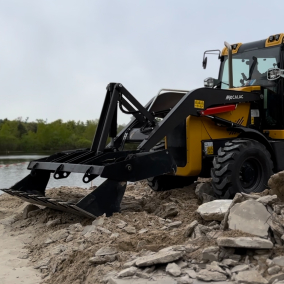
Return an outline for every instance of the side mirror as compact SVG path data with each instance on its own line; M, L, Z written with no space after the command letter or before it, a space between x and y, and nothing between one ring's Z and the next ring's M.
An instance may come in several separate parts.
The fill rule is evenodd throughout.
M207 57L204 57L203 60L202 65L204 70L205 68L206 70L207 62Z
M280 78L280 77L284 77L284 70L277 68L270 68L269 70L268 68L267 75L267 79L270 80L276 80Z

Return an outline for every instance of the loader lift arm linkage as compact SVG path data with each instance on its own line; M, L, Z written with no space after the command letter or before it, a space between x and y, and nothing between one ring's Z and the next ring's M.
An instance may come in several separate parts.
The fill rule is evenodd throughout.
M259 93L238 92L238 96L234 97L231 90L201 88L185 93L181 99L171 108L165 111L164 119L158 122L155 118L155 113L150 111L151 101L144 107L134 98L121 83L110 83L107 87L107 91L97 129L91 148L60 152L45 158L30 162L28 166L31 173L9 189L1 189L5 192L19 197L25 201L93 218L105 214L109 216L120 210L120 204L125 191L127 180L132 182L165 174L175 174L177 167L176 163L168 150L149 151L189 115L200 116L200 111L212 107L236 104L240 102L248 102L257 101L262 99ZM55 179L67 178L71 172L84 173L83 182L87 183L99 176L108 179L76 204L52 199L45 197L45 189L52 172ZM130 123L117 135L117 117L118 105L122 112L132 114L133 118ZM132 130L141 143L136 150L129 151L123 150L125 141L131 141ZM207 117L228 127L241 127L213 116ZM196 107L196 100L203 101L203 109ZM106 147L108 137L112 139Z

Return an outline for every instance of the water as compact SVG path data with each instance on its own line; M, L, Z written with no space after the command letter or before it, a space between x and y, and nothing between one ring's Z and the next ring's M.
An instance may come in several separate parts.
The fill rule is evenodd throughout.
M37 155L33 154L31 155L0 155L0 188L9 188L17 182L19 181L30 173L30 170L27 170L28 163L33 160L39 159L49 155ZM76 186L84 188L89 188L92 184L97 186L101 184L105 179L99 177L89 183L86 184L82 182L83 174L75 173L71 173L68 178L64 179L57 180L51 175L47 188L50 188L64 186ZM0 190L0 194L2 193Z

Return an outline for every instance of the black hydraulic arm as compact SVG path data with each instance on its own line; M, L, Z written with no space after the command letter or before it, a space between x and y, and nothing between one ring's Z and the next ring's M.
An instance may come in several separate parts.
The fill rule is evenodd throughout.
M139 145L138 149L145 151L149 151L153 147L186 118L190 115L199 116L199 111L210 107L223 105L230 104L234 104L261 100L261 94L258 93L242 92L230 90L226 90L206 88L200 88L189 92L181 98L181 99L165 117L161 122L157 123L153 130L145 140Z

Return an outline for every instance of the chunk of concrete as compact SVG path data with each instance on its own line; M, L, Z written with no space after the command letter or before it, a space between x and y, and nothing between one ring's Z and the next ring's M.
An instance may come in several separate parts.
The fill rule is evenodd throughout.
M280 201L284 202L284 171L279 172L271 176L268 182L268 185L271 189L271 194L276 194L280 200Z
M231 273L238 273L244 271L249 270L249 266L245 264L243 265L238 265L231 269Z
M216 200L200 205L198 209L197 208L197 213L199 213L204 220L209 221L214 221L214 220L218 221L222 221L225 215L228 210L230 205L232 202L232 200Z
M216 261L218 260L219 252L219 247L217 246L211 246L213 247L208 247L203 250L202 253L202 258L203 260Z
M127 268L119 272L117 276L120 277L126 277L135 275L138 269L135 267L129 267L131 268Z
M239 237L235 238L231 237L221 237L217 239L217 242L218 246L225 247L243 248L260 249L269 249L273 248L273 244L271 241L263 239L256 237Z
M26 219L30 216L28 216L29 212L30 212L41 209L37 206L32 204L27 204L23 211L23 218Z
M95 254L96 256L100 256L111 255L118 253L117 252L116 248L110 247L103 247L99 249Z
M136 262L135 262L138 267L151 266L157 264L163 264L175 261L179 259L183 256L184 252L185 251L161 251L152 255L144 256L137 259Z
M261 277L263 276L255 270L251 270L253 271L246 271L240 272L235 276L235 280L237 283L250 284L267 284L268 282L265 278Z
M195 227L198 225L198 222L199 221L195 220L193 221L188 225L186 226L184 235L186 236L184 237L190 237L193 232Z
M166 272L167 272L171 275L176 277L177 276L181 275L181 270L179 266L177 264L173 263L169 263L166 268Z
M277 195L266 195L268 196L263 196L257 199L256 201L262 203L264 205L271 205L275 203L278 199Z
M266 238L268 235L269 224L267 222L271 215L266 209L264 205L254 200L248 200L241 203L237 203L231 208L230 213L228 219L229 228L233 230L238 230L255 235L261 237Z
M167 276L155 276L155 280L137 279L122 279L113 277L109 279L109 280L108 284L177 284L177 282L174 278ZM228 284L227 282L226 284Z
M284 267L284 256L279 256L272 259L273 264L283 267Z
M205 281L225 281L227 279L226 275L225 275L222 273L214 271L210 271L206 269L203 269L199 271L196 276L197 278L197 279Z

